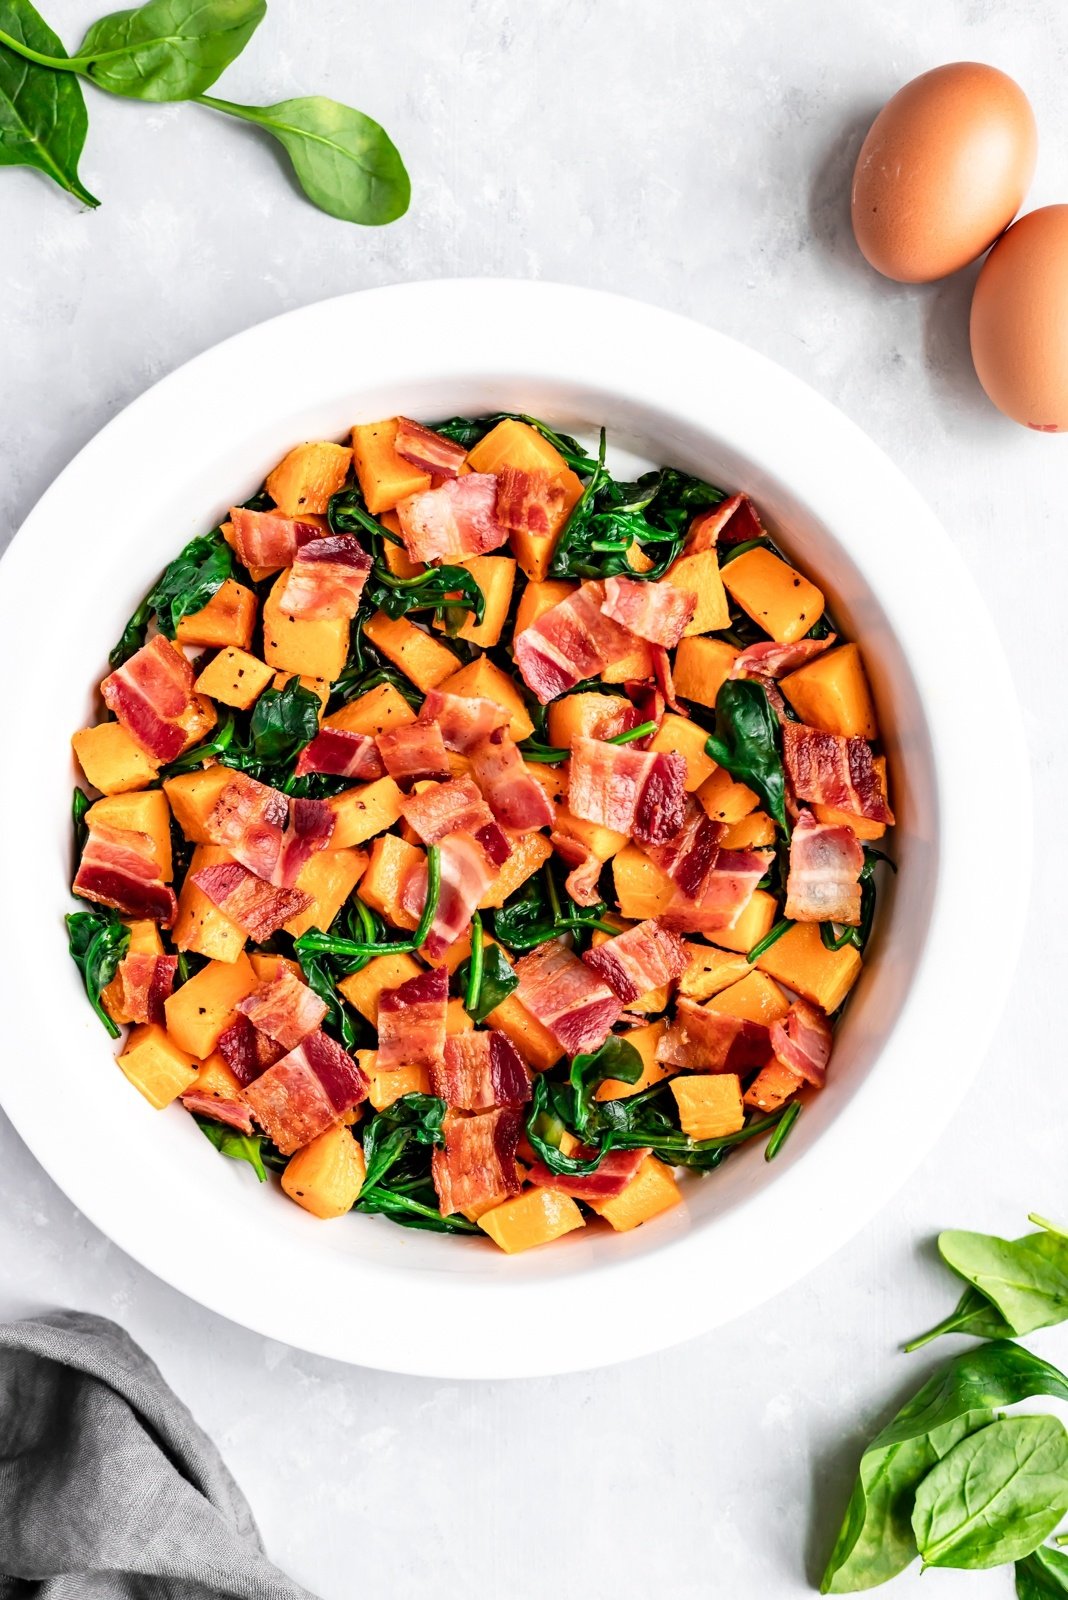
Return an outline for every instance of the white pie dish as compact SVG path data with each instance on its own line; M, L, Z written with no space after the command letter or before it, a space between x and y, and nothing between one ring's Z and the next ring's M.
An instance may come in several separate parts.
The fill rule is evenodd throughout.
M894 465L840 412L765 358L696 324L633 301L561 286L480 280L407 285L358 293L293 312L219 345L165 379L103 429L36 506L0 566L0 630L10 659L32 663L34 716L22 696L8 696L0 720L10 765L0 796L0 875L9 912L0 928L8 1044L0 1060L0 1102L37 1158L83 1212L133 1257L196 1300L271 1337L343 1360L408 1373L487 1378L568 1371L644 1354L709 1329L776 1293L842 1244L905 1180L950 1119L974 1079L1012 975L1011 931L1023 926L1031 841L1014 832L1014 873L1000 885L997 961L990 954L982 862L990 840L980 796L989 764L968 705L998 730L1000 764L1023 783L1029 767L1009 672L990 617L944 530ZM824 587L835 616L864 649L890 759L899 879L883 893L865 971L838 1031L830 1079L771 1166L757 1142L685 1189L685 1204L628 1236L592 1226L540 1251L506 1258L486 1242L410 1232L368 1216L321 1223L214 1151L187 1115L154 1112L120 1075L66 953L61 916L70 907L70 732L86 723L108 650L140 596L181 544L254 489L289 446L305 438L342 436L351 422L402 412L424 420L502 410L531 412L570 432L607 426L612 443L752 494L789 554Z

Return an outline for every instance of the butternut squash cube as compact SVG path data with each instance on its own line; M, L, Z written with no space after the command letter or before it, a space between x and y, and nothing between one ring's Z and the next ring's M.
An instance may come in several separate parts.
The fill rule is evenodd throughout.
M605 1200L590 1200L590 1207L618 1231L629 1231L679 1203L682 1198L671 1169L650 1155L644 1159L635 1176L619 1195Z
M259 980L247 957L241 953L234 962L211 961L172 994L165 1002L167 1033L177 1046L202 1061L216 1049L220 1036L235 1019L237 1002L256 989Z
M738 556L722 568L723 584L737 604L772 638L781 643L792 643L804 637L819 619L824 609L824 596L816 586L766 547L756 547Z
M324 719L324 726L372 736L413 723L417 718L407 701L392 684L384 683L346 704Z
M197 1065L190 1054L184 1051L157 1023L137 1025L131 1031L124 1049L118 1057L118 1064L127 1078L155 1109L162 1109L189 1089L197 1076Z
M535 731L523 698L514 681L486 656L481 656L435 686L445 692L469 698L487 698L510 713L509 732L514 740L518 742L530 736Z
M166 796L162 788L106 796L90 807L85 820L91 829L96 823L147 834L152 840L160 878L169 883L173 877L170 826L170 810Z
M201 694L194 694L186 709L176 720L185 733L184 751L204 741L215 726L218 720L216 708L208 698Z
M408 874L425 859L425 852L393 834L384 834L375 839L371 849L368 865L361 884L361 898L368 907L377 912L395 927L410 931L418 927L418 918L407 912L401 904L401 893Z
M343 792L326 801L336 816L331 845L338 850L361 844L392 826L399 820L404 796L395 781L388 776Z
M116 795L145 788L156 779L159 763L141 748L121 724L116 721L103 723L79 731L72 736L72 744L76 757L89 784L105 795Z
M259 983L271 982L286 972L303 981L303 975L298 962L280 955L255 952L248 956Z
M774 1059L761 1069L749 1086L743 1098L745 1105L769 1113L776 1110L804 1085L804 1079L782 1063Z
M130 942L127 953L134 954L163 955L164 951L158 925L150 921L131 921L126 924L130 931ZM117 973L101 992L101 1004L113 1021L121 1025L133 1020L123 1010L124 987Z
M812 809L816 821L833 826L844 825L850 827L858 839L865 841L874 841L883 837L886 832L886 825L824 804L813 804ZM880 787L885 797L888 793L886 757L880 755L873 758L873 766L879 778Z
M446 1035L450 1036L467 1032L474 1031L474 1022L465 1009L463 999L458 996L447 1001L446 1016Z
M747 976L717 993L708 1003L708 1009L768 1026L786 1016L791 1004L778 986L759 970L750 970Z
M666 1019L662 1018L645 1026L630 1030L620 1036L637 1050L642 1059L643 1069L641 1077L633 1084L614 1079L606 1079L597 1088L594 1095L596 1101L605 1101L623 1099L638 1093L671 1076L676 1069L656 1060L656 1047L667 1026Z
M200 1065L196 1077L190 1087L190 1091L211 1096L217 1099L243 1102L243 1089L239 1081L220 1052L216 1050Z
M754 970L742 954L725 951L693 941L685 941L692 961L678 981L678 994L691 1000L704 1001L735 984Z
M562 500L551 516L548 533L544 535L513 532L508 539L521 568L528 578L538 581L545 579L559 535L582 493L583 484L558 452L542 435L525 423L512 419L504 419L469 451L468 463L474 472L497 473L507 466L531 473L546 473L552 483L563 490Z
M674 1079L670 1085L677 1104L681 1129L691 1138L697 1141L724 1137L740 1131L745 1121L740 1078L733 1073L686 1075Z
M684 630L684 637L719 631L728 627L730 620L729 608L715 548L688 554L684 553L671 565L665 574L665 579L677 587L693 592L697 597L697 605L694 616Z
M346 1215L355 1204L366 1175L366 1164L362 1148L347 1127L336 1125L327 1129L291 1157L282 1173L281 1186L288 1196L317 1218L327 1220Z
M804 723L819 729L845 737L861 737L872 741L878 734L874 706L859 647L854 643L847 643L824 653L781 680L782 691Z
M776 838L776 824L768 814L762 811L755 811L744 818L727 826L720 838L720 848L735 850L758 849L774 846Z
M197 678L195 687L198 692L226 705L241 709L248 709L272 680L273 669L244 650L232 646L219 652Z
M164 780L163 788L175 819L187 840L194 843L207 844L211 842L206 831L206 822L221 794L233 778L233 770L217 762L209 767L188 772Z
M694 792L716 771L716 763L704 750L709 734L699 724L675 714L668 713L663 716L660 727L648 747L652 751L682 754L686 763L685 787L688 792Z
M258 608L257 598L253 591L228 577L203 608L182 618L177 627L177 642L181 645L194 645L220 648L235 646L247 651L251 644Z
M212 865L228 863L233 859L225 849L211 844L197 844L178 898L177 914L171 938L177 951L192 951L219 962L234 963L241 957L247 938L246 933L217 907L193 881L193 873Z
M379 1001L383 992L397 987L415 977L423 970L411 955L402 952L375 957L364 968L341 979L338 988L347 1001L373 1026L377 1027Z
M306 676L299 676L300 685L316 695L320 701L321 711L325 712L331 691L331 683L324 679ZM273 674L270 687L280 690L297 675L291 672L279 671Z
M319 441L300 444L289 452L267 477L266 490L282 513L289 517L301 517L309 513L321 515L327 512L330 498L344 486L352 461L352 450L332 442Z
M697 798L712 821L728 824L738 823L756 808L759 802L759 796L744 784L733 779L727 769L717 766L701 785L697 792Z
M478 1225L507 1254L517 1253L556 1240L571 1231L585 1226L585 1221L578 1206L571 1197L547 1189L533 1187L483 1213L478 1219Z
M758 958L757 967L830 1014L839 1007L860 974L862 963L860 953L852 945L833 952L823 945L818 923L796 923Z
M352 430L352 447L356 472L368 510L375 516L393 509L401 499L431 488L431 475L421 471L397 453L395 447L398 419L394 417L373 423L356 425Z
M364 625L364 635L382 654L402 671L424 693L439 685L457 671L458 663L456 655L406 617L391 618L379 610Z
M631 702L625 696L590 692L563 696L549 705L547 723L549 742L557 747L569 749L575 737L603 738L615 731L615 722L619 715L633 709Z
M391 574L401 578L410 578L420 575L427 570L426 562L414 561L409 557L403 544L395 543L391 540L384 540L381 549L382 556ZM378 518L383 527L401 538L401 529L399 519L394 511L387 511Z
M456 636L486 649L498 644L509 611L516 573L516 562L512 557L495 555L482 555L473 557L458 563L471 573L483 594L485 605L483 620L479 625L470 612L466 614L467 619L459 629ZM434 622L434 628L445 630L445 622Z
M330 849L316 852L305 862L297 877L297 888L313 896L311 905L282 925L295 939L312 927L327 931L363 874L367 864L367 855L355 849Z
M633 680L644 680L653 678L654 670L652 647L646 641L636 638L632 647L625 655L616 658L606 666L601 675L602 681L609 683L623 683Z
M563 1048L546 1028L518 999L513 991L487 1018L485 1024L505 1034L533 1071L548 1071L564 1054Z
M546 579L541 581L528 580L518 601L514 632L518 634L533 624L543 613L559 603L578 588L577 582L561 579Z
M756 890L739 916L733 928L724 928L707 934L709 940L726 949L744 953L755 947L770 931L777 917L777 906L774 897L765 890Z
M429 1071L425 1066L405 1065L394 1070L378 1071L376 1051L360 1052L360 1063L369 1081L368 1099L373 1109L379 1112L410 1093L427 1094L431 1093ZM370 1063L362 1059L365 1055L370 1057Z
M629 920L640 921L660 915L665 911L675 892L675 886L670 878L657 867L636 844L629 843L615 856L613 862L613 874L616 898L620 914Z
M719 690L727 679L737 655L735 648L724 640L696 635L681 638L676 650L673 667L673 677L677 696L714 710Z
M521 834L509 833L512 851L499 870L498 875L479 902L478 910L498 908L550 858L553 848L548 837L540 832L528 832Z
M349 622L347 618L311 619L296 618L281 608L279 598L288 577L287 568L276 581L263 604L263 639L265 660L271 667L284 670L302 677L319 678L331 683L339 677L344 667L349 647Z

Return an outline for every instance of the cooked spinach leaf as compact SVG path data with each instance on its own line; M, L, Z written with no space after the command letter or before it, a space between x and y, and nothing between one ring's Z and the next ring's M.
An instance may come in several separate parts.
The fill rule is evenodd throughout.
M264 1166L264 1147L266 1140L261 1135L248 1135L213 1119L194 1114L194 1119L203 1133L220 1153L232 1159L247 1162L254 1170L260 1183L266 1180L266 1172Z
M441 1232L470 1233L478 1230L463 1216L442 1217L427 1167L430 1150L443 1144L442 1126L446 1111L445 1102L432 1095L408 1094L374 1115L364 1127L363 1144L367 1173L355 1207L357 1211L382 1214L401 1225Z
M464 613L471 613L476 624L483 622L485 611L485 596L473 574L465 568L448 564L429 568L423 573L411 578L397 578L376 561L365 590L365 598L370 605L395 618L421 611L433 611L446 620L446 631L455 633L464 620Z
M597 463L573 437L556 431L543 421L530 415L505 412L499 412L479 418L454 417L435 425L432 430L460 444L468 452L503 420L521 421L539 433L553 446L572 470L583 476L595 471Z
M789 833L785 804L785 779L780 749L778 725L764 689L751 679L738 679L725 681L717 694L715 731L706 742L706 752L736 780L745 783L760 795L766 809L785 834Z
M475 1023L482 1023L518 986L518 978L503 952L496 944L483 948L477 985L472 989L472 975L475 963L474 957L458 969L457 980L465 999L465 1009Z
M193 538L169 565L130 618L109 658L112 667L117 668L144 644L149 621L153 615L161 632L173 641L181 619L205 607L232 572L233 554L218 528L212 534Z
M301 749L317 736L319 729L320 700L315 693L302 685L295 675L280 689L266 688L258 697L250 721L251 755L257 760L273 766L292 764Z
M108 1015L101 1002L101 992L115 976L119 964L129 949L130 931L114 910L95 906L91 909L66 914L69 952L79 969L91 1005L112 1038L119 1038L120 1030Z
M72 821L75 863L79 861L88 836L88 826L85 820L86 814L93 803L80 787L74 787L72 799Z

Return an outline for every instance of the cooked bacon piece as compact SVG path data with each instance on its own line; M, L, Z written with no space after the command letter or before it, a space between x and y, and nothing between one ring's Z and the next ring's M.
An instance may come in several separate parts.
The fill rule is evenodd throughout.
M465 460L466 450L456 442L406 417L398 417L394 448L397 454L421 470L438 477L455 478Z
M528 831L552 826L555 820L555 807L542 785L528 771L514 741L504 729L499 729L469 751L472 777L485 798L493 815L502 826L515 831Z
M729 674L730 678L754 677L776 679L801 667L822 653L836 642L836 635L832 633L821 639L802 639L791 644L768 641L749 646L736 657Z
M443 1121L444 1147L435 1149L432 1156L432 1174L442 1216L462 1211L483 1210L517 1193L521 1185L516 1163L516 1151L522 1124L522 1111L511 1107L503 1107L472 1116L449 1111Z
M318 538L298 551L278 597L279 610L302 620L325 620L354 617L373 562L354 535L332 535Z
M503 1106L520 1107L531 1100L531 1084L528 1069L511 1041L498 1030L459 1032L446 1038L443 1058L429 1064L432 1093L443 1099L450 1108L471 1112L480 1112Z
M670 656L666 648L659 645L650 645L657 692L669 708L678 715L690 719L690 710L677 699ZM662 720L662 707L656 721Z
M580 588L541 614L530 626L520 631L513 640L514 659L526 684L542 703L546 703L585 679L633 653L635 638L629 631L603 613L605 583L597 580L583 583Z
M289 817L289 803L286 795L235 770L205 820L204 829L209 841L220 846L257 876L270 881L281 856L283 832Z
M726 1072L744 1074L764 1065L772 1054L768 1027L764 1024L722 1013L688 999L680 998L677 1002L674 1020L657 1041L656 1060L669 1066L705 1073Z
M509 711L488 698L460 696L432 688L427 694L418 718L421 723L436 722L440 729L445 747L451 751L464 753L497 730L507 726L510 720Z
M291 566L302 548L321 537L321 530L315 523L287 517L275 511L256 511L241 507L231 508L229 516L232 532L228 541L243 565L250 568L275 570Z
M137 952L126 955L119 964L116 975L120 981L122 1013L132 1022L165 1024L164 1002L173 992L177 963L177 956L162 956Z
M333 728L323 728L300 752L294 773L298 777L313 773L322 773L367 781L380 778L385 771L374 736Z
M832 1049L833 1037L831 1023L823 1010L800 998L795 1000L785 1018L774 1023L770 1030L770 1042L776 1058L783 1066L817 1087L822 1087L826 1080L826 1071Z
M663 843L646 845L645 852L664 873L672 879L683 897L696 899L716 862L723 825L712 821L698 802L687 796L681 825L671 837Z
M289 802L288 824L282 839L279 857L272 879L274 885L288 889L295 885L302 867L313 854L327 847L332 837L336 820L335 814L325 801L294 797Z
M620 1002L601 977L591 970L560 940L553 940L537 947L516 963L515 971L519 981L515 996L542 1023L569 1055L598 1048L606 1039L622 1010Z
M633 633L653 643L670 649L676 646L696 610L697 594L663 580L644 582L623 576L611 576L605 582L604 614Z
M772 855L771 851L729 850L720 849L697 894L691 896L681 892L677 893L661 916L662 925L676 930L708 933L734 926L768 868Z
M448 479L438 487L414 494L399 502L396 511L408 556L414 561L462 561L497 548L506 542L507 532L496 517L497 480L492 474L471 474Z
M260 879L237 861L202 868L191 875L191 879L226 916L240 927L257 943L262 943L288 920L298 915L312 904L312 896L298 889L277 887Z
M730 546L765 536L765 532L749 496L742 494L735 494L714 507L699 514L694 520L689 530L686 546L687 554L714 548L719 544Z
M623 687L632 704L633 709L627 720L627 727L621 727L606 734L598 732L598 736L607 738L617 731L623 732L646 722L654 722L658 731L668 704L666 697L657 683L644 680L628 680ZM655 733L642 739L632 741L634 749L646 750ZM683 709L680 714L689 716L688 710Z
M464 776L441 783L435 783L407 797L401 807L403 817L426 844L436 843L451 833L460 832L470 833L482 847L491 862L498 867L513 853L511 843L498 824L478 787L469 777Z
M159 921L165 927L172 926L177 910L176 896L171 888L160 880L154 843L148 834L95 823L90 826L73 886L74 894L87 900L114 908L127 918Z
M591 1174L555 1174L539 1158L529 1169L528 1178L533 1184L580 1199L607 1199L619 1195L636 1174L643 1160L649 1153L648 1149L608 1151ZM577 1158L587 1159L595 1153L590 1147L580 1146L571 1153Z
M594 852L588 843L566 833L554 831L550 835L550 841L556 851L570 868L564 883L567 893L578 905L589 906L597 904L601 898L598 886L601 873L605 864Z
M377 743L386 772L394 779L402 790L408 791L416 781L445 780L450 776L447 754L440 729L435 722L416 722L390 729L378 735Z
M378 1023L377 1069L381 1071L391 1071L410 1066L431 1066L442 1061L445 1049L448 996L448 973L446 967L439 967L411 978L397 987L383 991L379 1000Z
M640 751L579 736L573 740L568 785L568 806L574 815L656 845L671 840L683 825L686 810L685 759L676 753Z
M626 1005L680 976L690 964L691 958L682 940L654 918L637 924L617 936L585 952L582 959Z
M258 986L254 991L237 1002L236 1010L250 1021L255 1028L288 1050L292 1049L308 1034L318 1029L327 1013L327 1006L311 988L287 968L282 968L277 977Z
M219 1038L218 1049L241 1085L246 1087L283 1056L287 1049L254 1026L247 1016L239 1013Z
M103 681L101 691L104 701L133 739L160 763L174 760L190 742L188 730L179 720L190 707L197 704L192 666L183 653L162 634L157 634Z
M207 1092L193 1090L181 1096L183 1107L192 1114L203 1116L222 1123L246 1134L254 1132L251 1114L247 1106L241 1101L226 1098Z
M816 922L830 921L845 925L859 925L861 914L861 894L859 876L864 864L864 852L852 829L846 825L826 825L818 823L808 809L802 809L791 836L785 917L793 921Z
M509 532L526 533L538 536L548 535L557 523L560 511L566 500L566 489L560 481L551 479L547 472L527 472L514 467L504 466L497 473L497 519Z
M782 728L784 764L796 799L853 813L874 822L892 825L894 820L873 761L871 747L865 739L857 737L848 738L819 730L804 724L787 721Z
M246 1096L253 1114L283 1155L289 1155L338 1122L342 1115L367 1098L368 1081L353 1059L336 1042L320 1031L309 1035L247 1087Z
M472 915L496 876L489 864L483 847L466 833L453 833L442 840L439 845L441 876L439 899L429 934L422 947L429 960L437 960L468 928ZM408 875L401 893L401 905L411 916L420 917L425 906L427 891L427 866L422 863Z

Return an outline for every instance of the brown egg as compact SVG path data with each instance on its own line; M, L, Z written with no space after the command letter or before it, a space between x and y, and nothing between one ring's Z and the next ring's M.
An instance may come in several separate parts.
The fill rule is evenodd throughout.
M1015 81L993 66L963 61L938 67L909 82L884 106L869 131L858 157L852 187L852 220L857 243L869 263L884 275L901 282L927 282L960 269L985 251L1014 217L1032 181L1038 138L1031 105Z
M970 329L972 355L981 384L994 404L1015 421L1042 432L1068 431L1068 204L1043 207L1021 218L998 241L981 270L973 296Z

